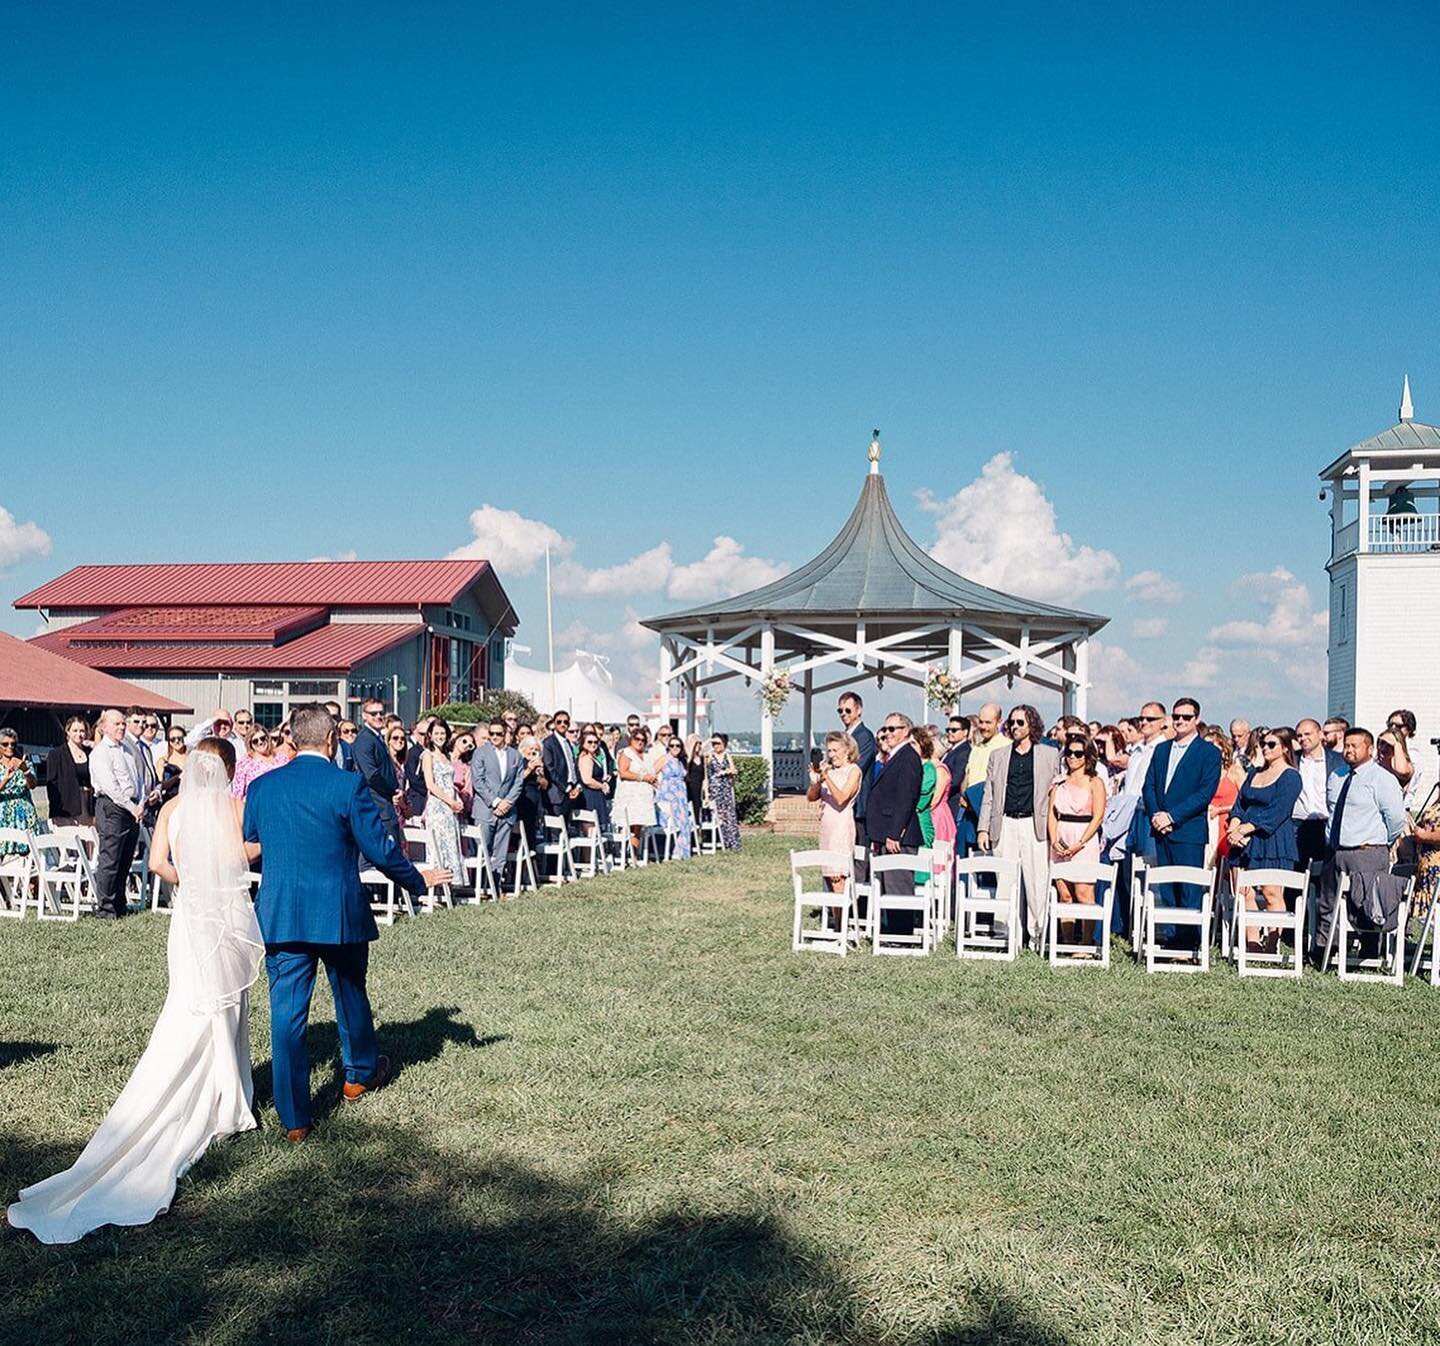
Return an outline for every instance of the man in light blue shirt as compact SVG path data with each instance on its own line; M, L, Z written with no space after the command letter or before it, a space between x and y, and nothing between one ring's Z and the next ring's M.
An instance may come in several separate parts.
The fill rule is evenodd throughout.
M1343 755L1349 772L1334 771L1327 781L1327 801L1330 817L1328 840L1329 855L1318 894L1316 927L1313 933L1312 960L1322 959L1331 934L1340 875L1351 874L1353 884L1364 876L1388 872L1391 846L1407 822L1401 787L1395 776L1374 760L1374 737L1368 730L1356 726L1346 732Z

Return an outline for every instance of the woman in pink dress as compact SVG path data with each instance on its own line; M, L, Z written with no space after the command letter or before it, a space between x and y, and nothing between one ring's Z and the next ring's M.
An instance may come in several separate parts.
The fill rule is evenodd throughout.
M948 841L953 848L957 835L956 820L950 803L951 773L944 763L944 750L942 738L937 734L931 734L930 760L935 768L936 782L930 797L931 803L929 812L934 842Z
M858 745L850 735L836 731L827 734L825 742L825 760L819 768L811 767L808 800L821 804L819 849L852 857L856 838L854 808L861 781ZM848 862L844 870L825 867L822 871L830 891L840 891L851 872Z
M262 726L256 724L251 736L248 753L237 761L230 789L231 796L240 800L245 798L250 783L259 776L284 764L275 752L278 733L274 736Z
M1062 752L1062 768L1065 774L1052 787L1048 812L1048 833L1051 864L1071 861L1098 863L1100 859L1099 833L1106 806L1106 790L1097 773L1098 754L1089 735L1071 734L1065 740ZM1061 903L1094 904L1095 885L1056 879L1056 896ZM1063 922L1060 928L1061 942L1077 943L1076 922Z

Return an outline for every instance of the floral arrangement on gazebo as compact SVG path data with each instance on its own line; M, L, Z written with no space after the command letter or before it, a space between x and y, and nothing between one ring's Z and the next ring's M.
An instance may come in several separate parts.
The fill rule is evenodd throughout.
M773 718L778 716L788 700L792 690L791 678L788 671L781 669L773 672L762 679L757 695L767 715Z
M927 674L925 685L926 703L941 708L957 707L961 694L960 680L943 670L931 668Z

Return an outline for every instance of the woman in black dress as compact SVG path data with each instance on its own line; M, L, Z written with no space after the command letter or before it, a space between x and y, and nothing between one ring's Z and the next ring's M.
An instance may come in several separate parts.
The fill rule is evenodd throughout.
M686 743L686 768L687 794L697 828L701 822L704 796L705 777L706 773L702 738L697 734L691 734Z
M88 726L85 720L77 716L69 718L65 725L66 741L51 750L47 758L46 787L50 825L92 825L94 812L88 761L89 754L84 742Z

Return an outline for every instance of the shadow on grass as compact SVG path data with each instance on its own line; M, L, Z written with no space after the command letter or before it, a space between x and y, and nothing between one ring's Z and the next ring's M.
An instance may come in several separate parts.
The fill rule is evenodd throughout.
M2 1069L51 1054L57 1050L57 1044L48 1042L18 1042L0 1041L0 1069Z
M434 1007L415 1020L383 1023L376 1028L381 1053L389 1056L395 1078L407 1069L436 1059L448 1046L484 1048L507 1040L507 1035L478 1036L472 1025L457 1020L458 1007ZM310 1024L306 1034L306 1049L312 1067L328 1065L330 1078L313 1096L313 1110L317 1122L332 1113L341 1100L342 1066L337 1027L333 1024ZM257 1117L273 1105L273 1084L272 1061L257 1064L253 1071L254 1107Z
M429 1144L423 1133L366 1127L295 1149L252 1135L227 1144L224 1180L182 1182L173 1211L144 1229L98 1231L78 1245L48 1248L17 1232L0 1238L0 1285L6 1286L5 1336L14 1341L158 1342L189 1341L503 1342L515 1346L639 1346L644 1343L901 1343L905 1346L1064 1346L1066 1338L997 1288L982 1286L948 1325L921 1333L891 1332L867 1312L828 1256L765 1213L667 1210L630 1218L612 1197L612 1174L571 1181L505 1161L476 1161ZM35 1151L24 1162L38 1174L52 1171L48 1156Z

